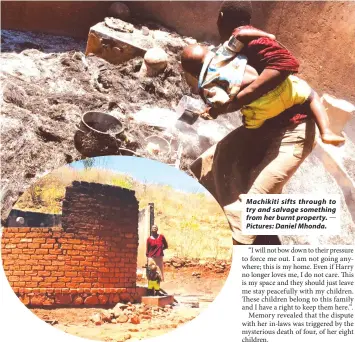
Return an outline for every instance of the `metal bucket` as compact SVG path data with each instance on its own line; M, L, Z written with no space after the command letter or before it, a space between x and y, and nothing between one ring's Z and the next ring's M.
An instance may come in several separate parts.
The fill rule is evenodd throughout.
M123 125L119 119L109 114L101 112L91 111L83 114L80 123L76 126L77 131L74 137L74 142L75 146L80 153L88 157L113 154L119 154L119 148L121 144L120 135L124 130Z
M171 144L165 139L156 135L153 135L146 138L145 141L146 148L148 147L149 143L152 143L158 145L160 150L158 154L162 156L165 156L170 154L171 152ZM154 153L153 151L149 151L148 150L149 154L154 155Z

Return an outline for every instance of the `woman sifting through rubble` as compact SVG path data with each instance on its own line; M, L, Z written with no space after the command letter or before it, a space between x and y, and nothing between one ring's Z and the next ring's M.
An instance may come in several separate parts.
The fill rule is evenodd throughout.
M241 194L277 194L282 192L283 187L313 149L315 145L315 124L310 106L305 103L295 105L273 118L267 118L260 127L250 129L243 125L235 130L200 156L190 167L192 172L203 186L211 192L223 208L231 227L234 244L255 244L257 236L241 235L241 211L242 205ZM209 112L210 116L215 117L223 113L233 112L240 108L249 104L278 87L291 75L298 72L299 64L293 55L279 44L271 35L258 38L243 37L239 28L244 26L253 29L250 25L252 10L250 2L224 2L221 6L217 23L220 36L223 42L229 39L232 35L244 45L240 53L246 57L249 65L255 69L258 75L255 80L236 94L233 101L217 109L212 108ZM193 74L186 77L192 80Z

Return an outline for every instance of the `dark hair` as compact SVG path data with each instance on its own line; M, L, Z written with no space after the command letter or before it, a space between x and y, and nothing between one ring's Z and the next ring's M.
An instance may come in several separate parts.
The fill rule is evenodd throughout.
M240 26L249 25L251 20L252 14L252 6L251 1L224 1L221 6L219 10L219 14L217 24L220 36L224 40L228 39L231 35L234 29Z

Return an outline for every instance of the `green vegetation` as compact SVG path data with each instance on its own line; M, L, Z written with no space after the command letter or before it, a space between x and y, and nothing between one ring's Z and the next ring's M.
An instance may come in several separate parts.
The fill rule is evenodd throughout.
M136 196L140 204L140 209L152 202L155 207L155 221L158 225L161 233L165 234L169 242L169 249L166 253L167 257L209 258L226 259L231 259L231 235L227 221L220 207L211 196L200 193L187 193L176 190L172 187L138 182L128 175L120 174L110 171L93 167L89 163L82 171L66 166L61 168L42 178L24 193L14 207L23 210L60 214L62 202L65 195L65 188L71 184L74 180L92 182L118 186L136 191Z

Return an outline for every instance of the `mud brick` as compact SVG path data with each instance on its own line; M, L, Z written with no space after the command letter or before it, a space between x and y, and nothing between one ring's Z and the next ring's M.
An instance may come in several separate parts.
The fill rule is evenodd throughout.
M34 254L30 256L31 259L36 260L42 260L43 259L43 255L40 255Z
M31 281L40 282L41 282L45 279L43 277L33 276L31 277ZM47 280L50 278L46 278Z
M52 285L52 287L57 288L62 288L66 286L66 283L64 282L54 282Z
M51 275L51 272L47 271L39 271L38 273L38 277L39 276L47 277Z
M26 238L26 233L24 232L17 232L19 233L14 233L12 239L16 238L23 239L21 238ZM7 234L6 235L7 237Z
M54 244L52 244L44 243L43 245L42 243L40 247L46 249L50 249L54 247Z
M9 260L4 260L3 264L5 265L3 266L9 266L14 264L16 262L14 260L8 259Z
M36 252L35 253L44 255L47 254L48 254L48 249L39 249L41 248L35 250Z
M53 265L49 266L45 266L45 270L51 271L55 271L58 270L58 266L54 266Z
M65 272L65 276L70 277L76 277L77 276L77 272L67 271Z
M33 238L33 243L37 243L42 244L46 242L46 238L40 237L36 237L38 238ZM39 247L34 247L37 248Z
M32 268L32 270L43 271L45 268L45 266L43 265L34 265Z
M49 249L49 254L56 255L58 255L62 253L62 251L61 250L53 249Z
M47 238L46 241L47 244L53 244L57 241L55 239L51 238Z
M81 255L77 256L73 256L71 259L71 260L76 261L81 261L85 260L85 257Z
M62 282L66 283L71 282L71 277L58 277L58 281L61 282Z
M53 260L52 263L53 266L64 266L65 265L65 261L59 261Z
M31 265L21 265L20 264L19 269L23 271L27 271L31 270L32 266L31 268Z
M68 250L67 253L69 255L80 255L80 251L78 250Z
M12 250L10 249L4 249L2 246L1 254L3 255L12 253Z
M51 265L52 263L52 261L50 260L39 260L38 263L40 265Z
M7 244L6 246L5 244L5 249L13 249L17 248L16 244Z
M14 271L13 274L15 276L22 276L26 273L23 271Z
M26 236L28 238L41 238L41 234L37 232L29 232L31 233L27 233ZM34 240L33 242L35 242Z
M47 277L45 280L48 282L53 282L57 281L58 278L56 277Z
M86 261L81 261L80 264L82 266L92 266L92 262Z
M36 282L30 282L32 281L28 282L26 280L26 287L29 288L37 287L38 283Z
M84 282L84 278L80 277L76 277L72 278L71 282L74 283L80 283Z

